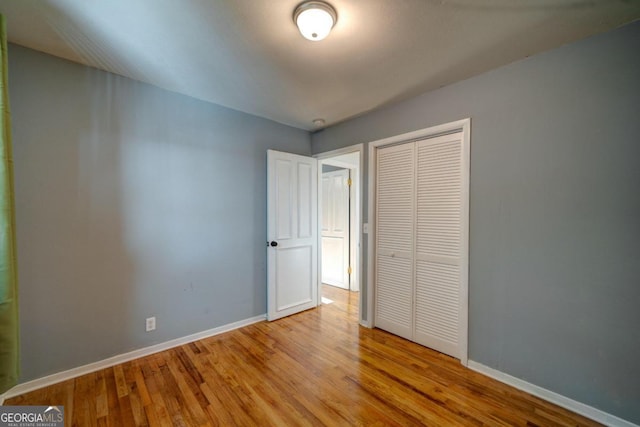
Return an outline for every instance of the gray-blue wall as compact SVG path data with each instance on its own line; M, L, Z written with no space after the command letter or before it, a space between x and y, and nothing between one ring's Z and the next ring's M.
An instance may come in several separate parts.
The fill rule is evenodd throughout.
M13 45L9 55L15 172L22 349L22 382L129 351L258 315L266 312L266 150L270 148L309 155L311 138L307 132L200 101ZM145 317L157 316L157 331L145 333Z
M472 119L470 202L470 340L469 345L470 359L636 423L640 421L640 197L640 22L523 60L470 79L356 118L312 135L313 153L375 140L468 117Z

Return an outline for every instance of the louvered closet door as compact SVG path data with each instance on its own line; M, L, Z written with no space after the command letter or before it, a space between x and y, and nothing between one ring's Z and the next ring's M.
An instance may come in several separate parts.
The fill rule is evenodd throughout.
M378 149L377 154L376 214L376 298L376 326L403 337L412 339L413 327L413 295L414 195L414 143Z
M460 359L460 295L463 260L462 241L464 217L462 170L462 133L457 133L416 142L417 168L416 197L416 251L415 326L414 341Z

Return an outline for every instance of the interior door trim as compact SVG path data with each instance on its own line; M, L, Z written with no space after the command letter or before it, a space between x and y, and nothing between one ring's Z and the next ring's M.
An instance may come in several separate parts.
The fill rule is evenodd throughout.
M318 191L319 197L321 197L322 185L321 180L322 160L327 159L345 154L358 153L359 157L358 176L352 176L353 182L356 189L358 201L357 204L358 213L355 226L358 239L356 251L356 267L357 271L356 280L359 291L359 324L366 327L371 327L366 320L367 304L364 293L366 292L365 285L362 279L363 275L364 257L362 252L364 243L363 238L362 225L364 221L364 193L363 189L365 160L364 162L365 147L363 143L353 145L312 155L318 160L318 172L319 176ZM319 212L318 219L318 238L321 239L321 227L322 221L321 212ZM319 274L318 279L318 301L321 301L321 277ZM318 255L318 268L321 272L321 254L319 250Z

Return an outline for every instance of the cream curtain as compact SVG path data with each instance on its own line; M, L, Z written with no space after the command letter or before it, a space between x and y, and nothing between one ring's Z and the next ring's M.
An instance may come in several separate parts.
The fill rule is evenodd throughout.
M19 346L18 313L17 269L16 260L15 225L12 147L10 125L10 114L8 94L8 78L6 25L4 16L0 15L0 38L2 61L0 84L1 84L0 111L0 254L0 393L3 393L16 384L19 376Z

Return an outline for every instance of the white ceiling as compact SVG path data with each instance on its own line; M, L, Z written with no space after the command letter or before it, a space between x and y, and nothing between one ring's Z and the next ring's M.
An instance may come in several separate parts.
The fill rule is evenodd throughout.
M313 119L322 118L330 125L390 103L467 78L536 53L628 23L640 17L640 0L328 0L338 12L338 21L331 34L322 42L309 42L299 34L291 18L298 0L0 0L0 11L7 19L9 40L14 43L152 84L173 91L304 129L314 130Z

